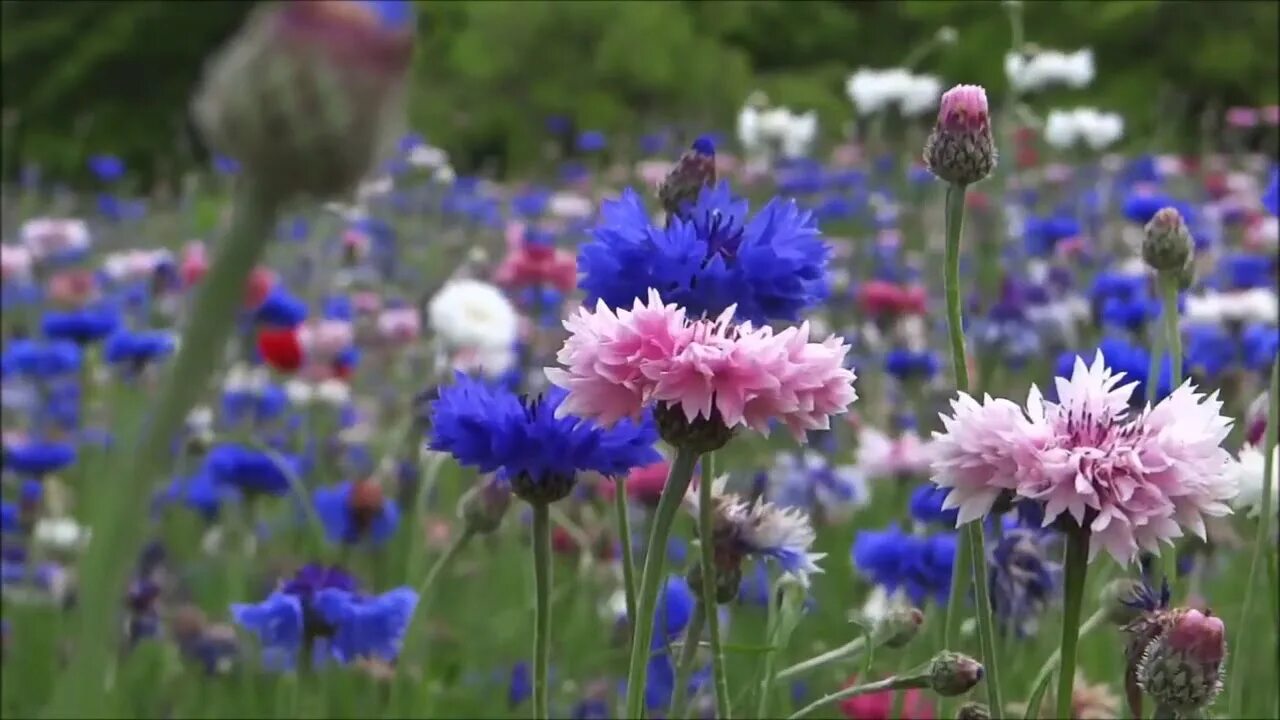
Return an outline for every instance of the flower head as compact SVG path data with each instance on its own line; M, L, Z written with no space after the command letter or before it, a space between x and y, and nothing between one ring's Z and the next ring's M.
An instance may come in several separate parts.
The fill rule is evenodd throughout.
M1007 529L991 551L989 578L992 611L999 619L1002 628L1012 629L1019 636L1033 635L1037 627L1039 617L1055 596L1061 575L1061 564L1052 561L1048 546L1053 537L1038 530L1022 528Z
M563 497L571 490L579 471L588 470L615 477L660 458L653 446L657 436L650 421L622 421L608 429L561 411L568 395L559 389L538 398L521 397L460 374L454 384L441 390L439 399L432 404L431 448L451 453L461 464L474 466L484 472L505 471L516 493L527 500L549 502Z
M1214 395L1206 399L1187 382L1160 403L1132 417L1128 407L1135 383L1121 385L1122 374L1113 374L1100 351L1091 366L1077 359L1071 378L1056 378L1057 403L1044 400L1037 386L1032 388L1025 411L1009 401L987 398L981 404L963 392L952 404L954 415L943 418L944 431L936 434L938 450L933 463L935 484L952 489L944 506L960 508L959 523L984 516L1002 495L1029 499L1044 505L1044 525L1067 520L1092 534L1091 554L1104 547L1118 562L1129 563L1141 550L1158 551L1159 542L1181 536L1184 528L1204 538L1204 516L1222 516L1231 511L1224 503L1237 493L1227 452L1221 448L1231 421L1219 414L1222 404Z
M333 487L317 489L314 496L315 507L327 534L333 542L347 544L353 544L367 538L372 543L379 544L389 539L397 527L399 519L399 509L395 501L385 499L377 480L366 480L355 483L347 482Z
M1226 651L1225 625L1220 618L1192 609L1181 609L1170 612L1162 633L1147 646L1136 669L1137 680L1142 690L1152 697L1159 706L1171 709L1180 714L1199 711L1209 706L1221 691L1225 672L1224 662Z
M880 531L858 531L851 549L852 557L857 568L877 585L891 593L902 588L913 605L921 606L931 597L940 605L945 603L950 586L953 569L956 538L955 533L938 533L928 536L921 536L904 533L896 526Z
M1260 514L1264 495L1264 488L1268 487L1266 476L1266 459L1259 446L1247 444L1240 449L1237 460L1232 469L1239 488L1239 493L1232 503L1236 508L1247 509L1250 517L1254 517ZM1272 466L1269 487L1273 512L1280 510L1277 504L1277 493L1280 488L1280 446L1274 446L1271 461Z
M942 95L938 116L934 129L925 145L924 158L931 172L939 178L949 183L968 185L986 178L996 166L996 151L992 134L988 104L985 89L975 85L957 85Z
M450 281L433 297L428 306L428 321L431 328L446 346L453 349L492 350L508 350L518 338L519 318L513 306L499 288L477 280L459 279Z
M771 421L781 421L802 441L807 431L829 429L831 415L843 413L856 398L853 372L842 365L849 348L835 337L820 343L809 342L808 323L775 334L771 328L732 324L732 306L715 320L687 321L685 311L675 305L664 305L656 290L648 291L648 305L636 300L631 311L613 311L600 300L594 313L584 308L564 323L571 335L556 357L563 367L546 370L551 382L569 391L561 413L574 413L609 424L623 417L635 417L650 401L689 422L717 422L729 430L743 424L768 435Z
M664 298L685 308L692 316L716 315L735 305L739 317L759 324L771 319L797 320L803 312L827 297L826 267L830 252L810 214L791 201L773 199L748 222L746 201L732 196L727 184L704 187L680 217L673 217L665 229L653 226L637 194L628 188L619 200L605 202L592 241L583 246L579 254L580 286L587 294L588 305L602 300L610 308L621 309L647 296L650 288L658 289Z

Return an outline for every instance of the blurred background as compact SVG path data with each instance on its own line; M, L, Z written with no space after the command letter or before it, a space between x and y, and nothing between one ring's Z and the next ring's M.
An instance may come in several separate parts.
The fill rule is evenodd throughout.
M715 127L731 138L735 116L752 90L764 90L772 102L819 115L819 143L839 140L855 116L844 89L846 77L859 67L884 68L908 65L951 82L984 83L997 103L1008 88L1003 62L1012 29L1005 3L760 0L656 2L614 1L422 2L418 19L419 40L410 121L434 144L448 149L458 170L500 177L519 174L538 164L549 141L570 142L586 129L602 132L615 159L630 157L643 134L666 130L678 135ZM175 176L206 159L186 120L187 100L206 56L230 37L254 2L109 1L2 2L4 173L9 178L33 161L48 175L76 182L87 178L85 159L96 152L120 156L144 183ZM1033 2L1024 4L1025 42L1042 48L1094 50L1098 76L1089 86L1025 99L1035 112L1063 105L1091 105L1124 115L1126 150L1196 150L1201 139L1212 135L1226 107L1272 105L1278 100L1280 3L1218 0L1205 2ZM941 27L955 29L954 42L938 41Z

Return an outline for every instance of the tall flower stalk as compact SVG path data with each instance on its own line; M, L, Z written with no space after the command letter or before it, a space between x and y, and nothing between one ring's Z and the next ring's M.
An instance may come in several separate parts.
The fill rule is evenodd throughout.
M959 279L959 265L965 198L968 186L989 176L995 165L996 156L985 89L977 86L960 85L943 94L937 122L925 146L925 160L933 174L946 182L944 284L950 346L957 388L961 392L968 392L969 385L967 354L965 348ZM976 610L981 651L986 673L989 707L1002 708L992 614L988 597L986 553L981 522L970 521L961 530L955 566L962 566L968 560L978 606ZM970 578L958 571L954 573L944 624L945 647L954 647L958 636L958 613L965 596L966 584Z
M1064 568L1065 572L1064 589L1065 596L1060 651L1060 663L1057 688L1055 717L1071 718L1072 692L1076 669L1077 653L1089 550L1090 535L1087 529L1077 528L1066 532L1067 552Z
M714 690L716 701L717 717L727 720L730 716L730 698L719 629L717 580L715 572L701 572L701 599L698 606L705 612L710 645ZM701 539L700 546L701 568L715 568L714 527L712 489L714 474L714 453L708 453L702 460L699 488L698 534Z

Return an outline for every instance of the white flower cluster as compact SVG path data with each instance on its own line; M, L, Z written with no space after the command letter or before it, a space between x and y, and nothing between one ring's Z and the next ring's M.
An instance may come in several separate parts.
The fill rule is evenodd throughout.
M876 114L896 105L902 116L910 118L924 115L937 106L942 90L941 80L931 75L915 74L905 68L879 69L861 68L848 77L846 84L846 92L860 115L867 116Z
M1246 290L1227 292L1209 291L1199 294L1187 296L1183 317L1188 324L1202 323L1215 325L1230 322L1276 324L1280 319L1280 310L1275 290L1267 288L1254 288Z
M1020 92L1032 92L1056 85L1061 85L1077 89L1087 87L1095 77L1094 55L1091 49L1086 48L1069 53L1052 50L1045 50L1029 54L1011 52L1005 55L1005 72L1013 88Z
M739 140L748 155L770 155L775 146L784 158L798 158L807 156L817 135L818 121L816 112L797 113L784 106L766 107L762 96L756 95L740 111L737 127Z
M516 360L514 347L519 331L519 318L513 306L498 287L484 282L470 279L456 279L448 282L431 300L428 309L428 321L447 357L447 361L454 369L466 371L477 370L491 377L500 375L508 370Z
M1118 113L1104 112L1088 106L1065 110L1051 110L1046 120L1044 128L1044 138L1049 145L1059 149L1068 149L1078 147L1086 147L1095 151L1102 150L1115 143L1123 136L1124 126L1123 118Z

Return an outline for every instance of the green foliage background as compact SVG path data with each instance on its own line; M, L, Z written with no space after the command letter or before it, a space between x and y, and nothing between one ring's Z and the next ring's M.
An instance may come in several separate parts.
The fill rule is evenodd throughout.
M821 113L824 134L835 136L852 111L843 91L844 78L858 66L894 67L945 24L958 29L960 42L929 54L918 67L950 81L982 82L997 96L1004 92L1003 57L1012 39L1006 12L999 2L735 0L584 0L492 0L480 2L422 2L418 22L420 37L412 104L413 124L456 154L465 168L497 152L517 171L536 161L547 114L571 115L579 127L601 129L617 139L666 123L731 128L736 110L750 90L764 88L775 101ZM196 161L184 110L204 57L232 34L253 3L229 1L6 1L0 4L6 172L31 159L60 176L81 174L88 153L116 152L145 175L166 174ZM1091 104L1125 113L1129 139L1148 142L1158 128L1184 144L1196 139L1203 111L1278 101L1280 3L1222 0L1192 1L1024 2L1026 41L1065 50L1088 46L1095 50L1099 78L1087 91L1055 92L1033 101L1039 106Z

